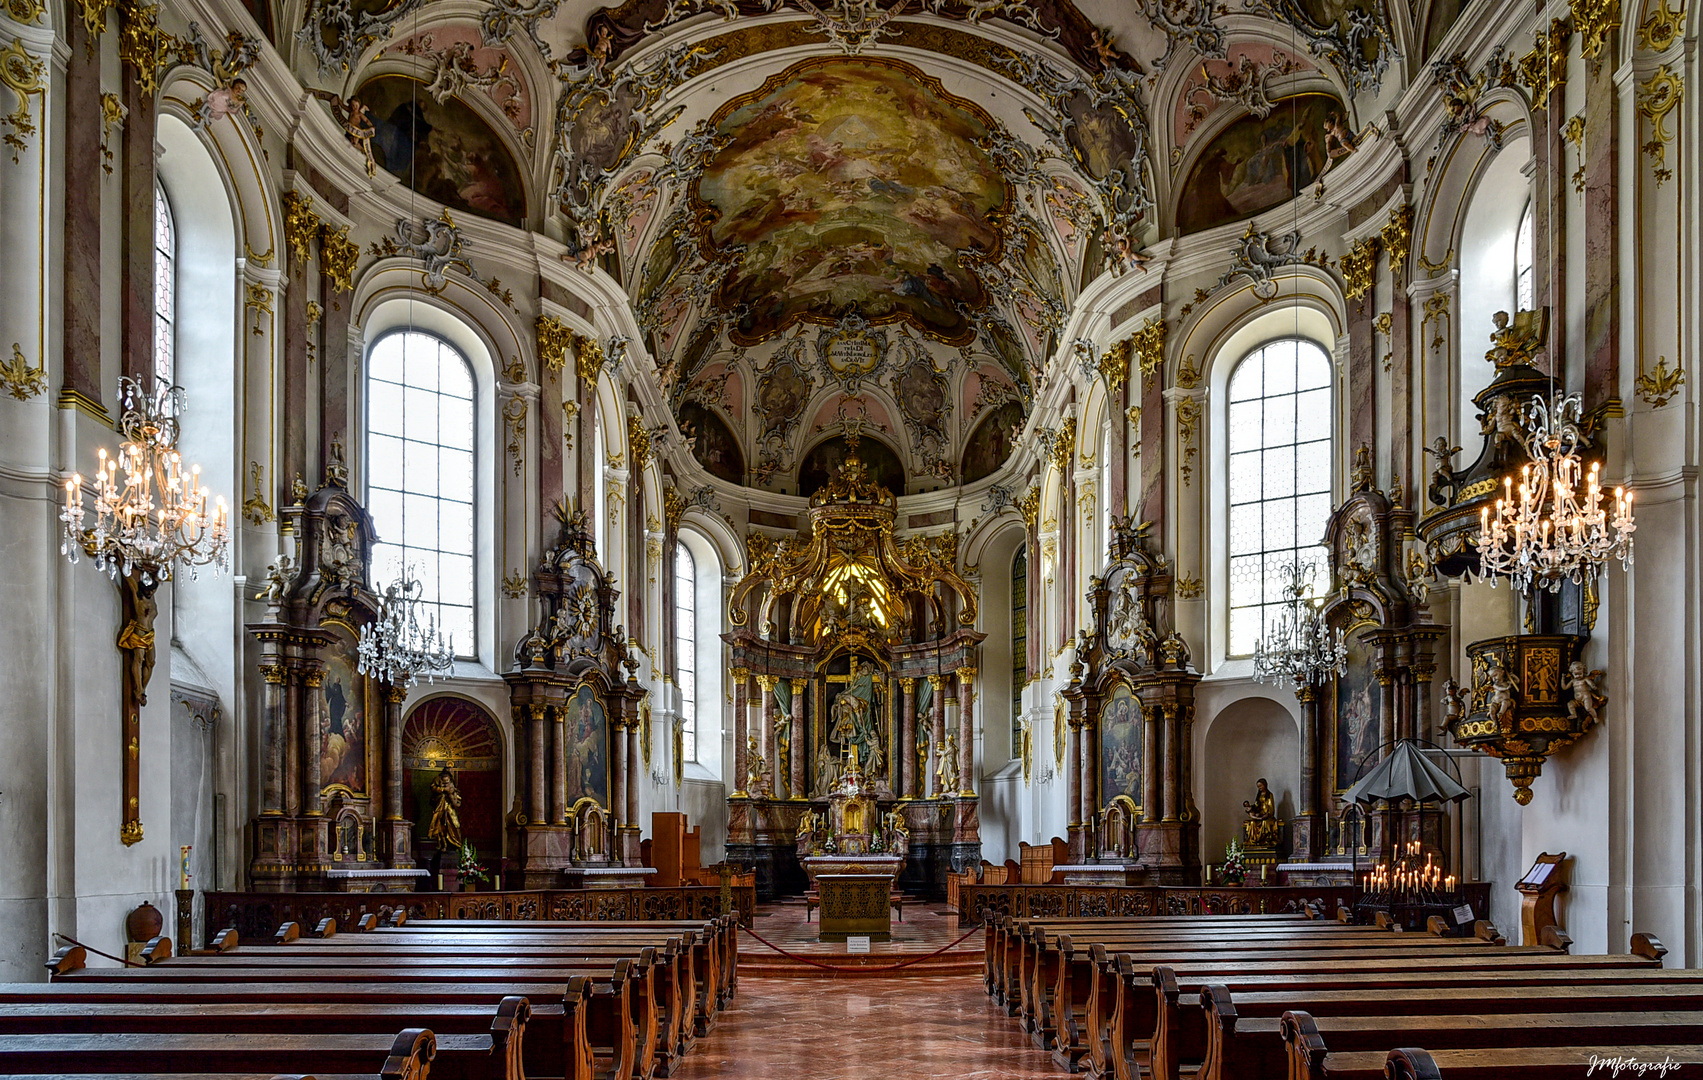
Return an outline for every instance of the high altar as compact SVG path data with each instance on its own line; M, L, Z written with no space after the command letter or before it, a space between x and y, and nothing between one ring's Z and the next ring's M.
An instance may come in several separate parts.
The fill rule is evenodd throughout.
M883 852L838 850L845 843L874 846L902 829L907 847L900 884L923 892L942 893L948 872L980 861L978 806L971 775L976 648L985 635L972 630L978 606L974 589L955 572L956 534L895 538L896 497L870 480L857 452L854 432L840 473L810 499L808 537L772 538L754 530L748 538L749 570L730 595L729 622L738 789L730 797L728 859L755 867L760 897L803 892L807 878L800 856L801 824L814 836L819 821L846 822L849 801L856 828L823 838L821 856L877 855Z

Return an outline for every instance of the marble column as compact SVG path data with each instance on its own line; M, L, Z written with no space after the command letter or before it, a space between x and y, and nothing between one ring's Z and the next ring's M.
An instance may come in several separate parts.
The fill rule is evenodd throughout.
M729 670L733 683L733 708L734 732L732 797L744 797L748 794L745 790L747 774L747 682L750 674L747 668L736 667Z
M154 353L154 219L156 156L154 135L157 117L156 94L144 92L135 65L122 64L121 99L128 112L126 120L127 135L117 159L121 190L121 305L120 356L122 373L150 385ZM89 120L98 121L99 109Z
M760 691L758 744L762 754L769 764L771 783L770 797L779 798L783 787L778 750L778 734L776 720L776 704L773 692L776 680L773 675L760 674L755 677Z
M915 677L901 677L899 681L901 690L900 771L901 780L899 794L901 798L914 798L917 792L916 783L916 725Z
M577 379L572 382L579 395L580 404L576 420L579 429L575 441L576 490L579 507L589 514L595 503L596 493L595 486L599 481L596 464L596 437L598 404L596 392L597 371L591 370L591 379ZM575 364L579 363L576 355L591 344L576 337L574 344Z
M805 698L808 682L804 679L791 679L789 773L790 777L789 796L795 800L808 798L806 782Z
M301 748L302 672L298 666L287 667L286 710L284 732L284 749L283 774L286 779L283 788L283 809L286 815L295 816L300 810L301 764Z
M549 777L550 797L550 822L554 824L567 824L566 755L567 732L566 728L567 710L565 704L557 704L549 707L553 722L550 727L551 756Z
M261 789L261 815L278 815L282 813L283 802L282 791L284 780L284 732L286 728L287 693L286 683L287 671L275 656L262 660L260 671L263 677L261 728L265 756Z
M634 718L627 726L626 730L627 752L626 750L628 780L626 786L625 812L627 826L634 831L639 830L639 802L642 762L642 752L639 740L643 734L638 718Z
M101 316L103 311L101 262L102 182L102 145L101 62L96 43L79 19L71 18L65 26L67 45L65 96L64 167L68 175L83 177L89 182L63 184L64 220L62 247L64 254L63 340L64 378L60 394L61 405L78 402L101 408ZM134 129L120 121L109 138L125 138Z
M1320 816L1318 792L1320 771L1317 692L1309 683L1300 683L1295 690L1302 714L1301 756L1296 826L1292 836L1293 846L1292 857L1298 860L1309 860L1320 856L1325 832Z
M1380 746L1378 754L1383 754L1388 746L1397 738L1396 721L1396 704L1394 694L1394 671L1381 665L1374 673L1379 689L1380 729ZM1379 757L1375 757L1367 765L1375 764Z
M966 665L959 670L960 685L959 698L958 766L959 796L971 796L975 794L973 783L974 757L974 737L973 704L975 695L974 682L977 668Z
M546 767L545 746L546 738L545 723L546 705L530 703L527 707L528 723L528 784L529 802L527 809L530 821L536 824L547 823Z
M627 803L629 757L627 732L625 726L612 717L609 722L611 748L613 756L613 780L609 810L611 818L617 825L630 824L625 819Z
M1094 751L1095 728L1091 720L1083 724L1080 741L1082 749L1081 773L1078 787L1080 802L1077 812L1078 819L1086 826L1092 825L1097 807L1097 794L1096 773L1097 756Z
M398 822L405 819L402 794L402 746L403 724L402 706L407 694L407 689L393 686L387 688L385 726L384 795L386 819ZM392 856L405 857L411 853L405 852L392 852Z
M324 721L325 705L323 687L324 667L315 663L304 671L303 714L304 767L302 773L302 801L304 814L317 817L322 814L321 792L323 787L320 755L318 751L322 739L321 728Z
M1161 805L1161 780L1160 757L1161 742L1158 705L1142 704L1143 731L1142 798L1142 818L1143 822L1153 823L1159 820Z
M1167 703L1160 707L1163 715L1162 734L1163 777L1161 787L1162 822L1178 821L1179 755L1176 708L1173 704Z

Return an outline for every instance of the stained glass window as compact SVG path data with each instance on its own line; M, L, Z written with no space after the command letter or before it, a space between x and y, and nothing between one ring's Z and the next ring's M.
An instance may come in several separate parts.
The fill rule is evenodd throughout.
M156 181L154 209L154 350L153 374L156 384L173 382L175 378L175 270L176 247L175 228L170 206L163 188Z
M1323 350L1312 341L1293 339L1271 342L1239 362L1229 382L1228 426L1230 655L1248 656L1268 626L1273 626L1283 603L1284 567L1298 559L1315 563L1315 591L1325 587L1326 559L1321 541L1332 498L1332 423L1331 362Z
M1517 307L1521 310L1533 310L1535 306L1535 296L1534 217L1532 204L1528 202L1518 226L1515 254L1515 275Z
M677 679L681 694L682 757L684 761L698 762L696 736L698 701L696 665L697 628L695 607L696 577L695 561L686 543L676 543L674 608L675 612Z
M474 451L474 382L468 361L455 347L434 335L407 329L381 337L369 353L367 379L367 504L380 537L373 550L373 584L380 590L400 576L405 565L422 584L421 616L434 616L461 657L476 656L475 620Z

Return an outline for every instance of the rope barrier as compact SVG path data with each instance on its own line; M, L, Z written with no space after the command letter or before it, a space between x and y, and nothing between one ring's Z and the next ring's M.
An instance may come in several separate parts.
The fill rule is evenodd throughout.
M956 940L930 953L908 958L890 965L876 966L826 964L806 956L794 953L770 942L750 928L741 926L745 933L775 952L790 959L823 969L838 972L877 973L898 970L938 956L955 948L971 937L983 932L983 928L979 926L974 927Z
M115 961L127 967L138 967L145 966L94 948L56 931L53 936L63 943L82 948L88 953L107 959Z

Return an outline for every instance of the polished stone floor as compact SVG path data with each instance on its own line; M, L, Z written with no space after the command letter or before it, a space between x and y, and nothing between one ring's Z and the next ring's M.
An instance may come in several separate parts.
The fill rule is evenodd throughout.
M1064 1075L1045 1053L1028 1044L1018 1025L991 1002L977 976L799 980L740 977L737 998L719 1018L715 1029L688 1055L678 1076L685 1080L946 1080L1055 1080Z

